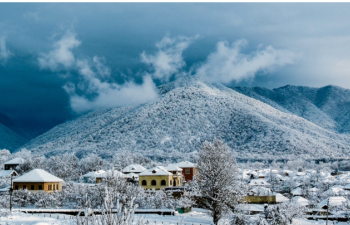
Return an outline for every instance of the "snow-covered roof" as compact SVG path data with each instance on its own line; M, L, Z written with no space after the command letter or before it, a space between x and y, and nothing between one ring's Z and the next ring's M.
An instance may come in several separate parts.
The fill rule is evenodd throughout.
M164 167L167 171L182 171L183 169L179 167L175 164L169 164L168 166Z
M107 171L101 170L97 170L99 171L92 171L82 176L85 177L102 177L100 176L106 172Z
M0 177L7 177L11 175L13 172L13 175L17 175L17 172L13 170L4 170L0 171Z
M303 194L303 190L299 187L296 188L291 191L291 194L294 196L302 195Z
M139 178L139 174L131 173L123 175L127 177L129 178L132 178L137 180Z
M176 163L175 165L181 168L195 168L196 166L195 164L187 161L183 161L183 162Z
M8 165L19 164L23 164L24 163L24 159L20 158L15 158L9 161L4 163L4 165Z
M272 192L270 188L266 188L261 186L255 186L249 190L249 193L252 195L263 196L272 195Z
M0 189L0 192L8 192L10 190L10 186Z
M296 196L292 198L292 201L296 203L297 204L302 205L300 206L305 206L309 205L309 201L306 199L300 196Z
M145 169L143 166L136 164L132 164L126 167L121 171L124 173L140 173L146 171L146 167Z
M168 172L165 168L161 166L158 166L143 172L138 175L141 176L153 176L168 175L172 175L172 173Z
M321 207L327 206L327 202L329 198L329 206L341 206L345 201L346 203L347 199L343 197L329 197L325 199L318 204L318 208L323 208Z
M346 190L350 190L350 184L348 184L344 186L345 191Z
M249 183L250 186L266 186L270 185L269 183L262 179L252 179Z
M320 190L321 189L319 189L315 187L314 188L310 188L309 191L312 192L316 192Z
M63 180L41 169L35 169L13 180L13 182L63 182Z
M349 195L349 192L344 190L343 188L337 187L332 187L334 188L330 188L326 191L321 194L323 195L327 195L325 196L330 195Z
M276 202L279 203L289 201L289 199L281 194L277 193L276 194Z

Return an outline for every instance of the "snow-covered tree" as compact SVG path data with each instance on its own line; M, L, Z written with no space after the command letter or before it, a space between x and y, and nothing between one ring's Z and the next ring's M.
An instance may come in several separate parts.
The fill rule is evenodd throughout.
M196 187L198 195L197 202L203 208L211 210L214 224L218 224L218 222L226 212L235 212L236 205L241 199L246 190L245 185L238 180L238 177L235 158L233 157L232 152L227 145L220 140L216 139L212 143L207 141L204 142L203 147L199 152L199 157L197 167L198 172L195 180L196 184L194 187Z
M284 203L277 205L272 205L265 208L265 210L263 214L264 218L268 221L270 225L283 225L292 224L293 217L294 218L303 217L304 207L294 203L288 202L284 202Z

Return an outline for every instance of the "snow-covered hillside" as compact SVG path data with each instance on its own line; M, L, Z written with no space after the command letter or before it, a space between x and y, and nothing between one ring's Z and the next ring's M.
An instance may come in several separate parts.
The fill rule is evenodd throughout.
M215 138L222 138L235 152L237 157L244 158L255 158L274 159L288 157L309 157L313 158L334 157L342 157L350 153L350 135L339 134L331 131L336 128L331 119L325 120L327 130L298 116L290 114L286 108L271 100L269 104L250 98L231 89L218 84L212 85L193 78L186 78L159 87L161 96L157 101L136 107L124 107L109 109L97 110L74 120L60 125L27 143L24 147L40 154L57 154L74 150L80 155L85 155L92 152L108 157L122 151L140 152L145 155L169 157L173 154L183 154L198 151L203 141L207 140L211 141ZM322 113L314 122L326 118ZM299 108L292 104L291 108Z
M12 118L2 113L0 113L0 123L8 128L25 139L29 140L34 138L35 137L39 135L37 134L36 133L36 132L22 125L19 121Z
M288 85L283 87L271 90L265 88L253 87L255 88L239 87L233 88L234 90L268 104L282 111L294 114L304 118L326 129L342 133L350 133L350 90L335 86L328 86L320 88L315 88L295 86Z
M26 142L28 141L7 127L0 123L0 149L2 149L15 150Z

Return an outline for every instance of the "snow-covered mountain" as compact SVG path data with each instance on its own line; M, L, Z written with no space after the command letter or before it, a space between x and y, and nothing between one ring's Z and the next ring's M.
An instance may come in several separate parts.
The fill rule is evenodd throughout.
M185 78L159 87L160 98L154 102L136 107L121 107L94 111L69 122L57 126L26 144L24 147L40 154L60 154L67 151L75 151L80 155L95 153L108 157L122 151L140 152L148 156L169 157L180 154L185 155L199 150L203 141L207 140L211 141L216 137L224 140L234 151L238 158L252 158L275 159L289 157L319 158L330 157L343 157L350 153L350 135L337 133L337 124L328 116L330 103L323 104L323 114L319 114L318 107L310 105L305 99L304 105L311 108L307 112L309 121L297 115L291 114L291 108L301 113L297 104L287 104L289 108L265 96L275 93L268 90L261 89L267 93L262 95L249 91L251 96L264 101L259 101L219 84L208 84L195 78ZM313 111L311 109L318 113L311 121ZM311 94L304 94L312 98ZM321 120L326 124L319 124Z
M232 88L235 90L250 97L254 98L270 105L282 111L300 116L324 128L341 133L350 133L350 90L335 86L328 86L320 88L316 88L293 86L288 85L283 87L271 90L265 88L255 87L251 88L243 87Z
M26 143L28 140L19 135L10 129L6 126L1 123L0 124L0 149L3 149L14 150Z
M37 132L36 132L31 129L30 129L19 122L19 121L12 118L2 113L0 113L0 123L2 124L14 132L19 135L23 138L27 140L33 139L34 137L38 136Z

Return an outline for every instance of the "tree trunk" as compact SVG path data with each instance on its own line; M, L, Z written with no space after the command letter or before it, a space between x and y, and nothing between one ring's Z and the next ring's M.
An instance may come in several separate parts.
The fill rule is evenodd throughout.
M213 216L213 221L215 225L218 225L219 219L220 219L218 214L214 209Z

